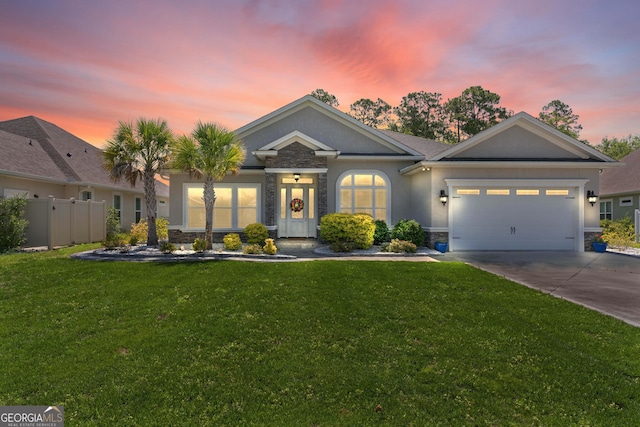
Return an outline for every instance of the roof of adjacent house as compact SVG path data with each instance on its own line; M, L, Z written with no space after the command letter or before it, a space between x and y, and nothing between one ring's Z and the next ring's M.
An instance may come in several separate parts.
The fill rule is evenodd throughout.
M640 193L640 149L629 154L619 161L624 165L617 168L604 170L600 177L600 189L601 197L611 195L630 193Z
M133 189L127 181L113 182L103 167L102 150L92 145L59 127L35 116L26 117L0 122L0 148L3 154L0 158L0 173L7 172L22 176L64 183L74 183L142 192L144 187L141 181ZM156 192L159 197L169 197L168 185L156 180Z

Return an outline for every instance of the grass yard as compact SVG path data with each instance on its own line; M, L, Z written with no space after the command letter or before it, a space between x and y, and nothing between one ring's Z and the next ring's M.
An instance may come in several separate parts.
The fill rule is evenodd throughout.
M87 246L45 253L0 255L0 405L64 405L66 425L227 425L320 426L537 425L622 426L637 425L640 417L640 330L574 304L539 293L460 263L317 261L298 263L248 263L229 261L169 264L77 261L67 255Z

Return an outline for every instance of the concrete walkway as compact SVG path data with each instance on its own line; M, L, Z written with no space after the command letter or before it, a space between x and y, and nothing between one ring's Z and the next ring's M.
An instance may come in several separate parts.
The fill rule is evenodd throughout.
M640 258L615 253L575 252L456 252L448 253L436 258L441 261L462 261L481 269L507 278L511 280L612 316L632 325L640 327Z

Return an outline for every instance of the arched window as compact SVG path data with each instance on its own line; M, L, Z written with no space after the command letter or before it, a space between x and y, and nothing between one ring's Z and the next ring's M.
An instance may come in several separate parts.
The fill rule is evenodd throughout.
M375 220L383 220L389 223L390 191L389 179L382 172L376 171L348 171L340 176L337 183L337 191L338 199L337 204L339 213L366 213L372 215Z

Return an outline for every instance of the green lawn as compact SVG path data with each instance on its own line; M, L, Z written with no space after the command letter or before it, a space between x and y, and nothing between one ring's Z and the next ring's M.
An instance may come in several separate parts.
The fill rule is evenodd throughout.
M67 257L76 248L47 253L0 255L0 405L64 405L66 425L271 425L275 426L522 425L630 426L638 423L640 411L640 330L582 307L543 294L460 263L317 261L297 263L249 263L229 261L169 264L77 261Z

